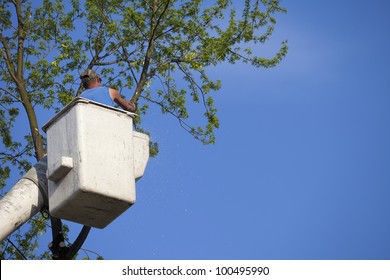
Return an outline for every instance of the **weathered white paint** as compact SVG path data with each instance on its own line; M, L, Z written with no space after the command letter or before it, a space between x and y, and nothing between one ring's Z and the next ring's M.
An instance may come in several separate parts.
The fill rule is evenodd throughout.
M48 155L27 172L0 201L0 240L3 240L37 213L42 210L48 197L50 214L55 217L99 228L105 227L132 205L136 202L135 181L143 176L149 156L149 137L145 134L132 131L132 114L118 109L82 99L77 99L66 107L42 128L47 132L48 150Z
M48 172L47 177L48 179L54 182L58 182L61 179L66 176L66 175L73 167L73 159L69 157L61 156L63 157L58 158L56 162L54 162L50 171L50 175Z
M52 216L90 226L100 228L104 228L136 202L135 181L143 175L149 156L149 137L145 134L132 131L134 114L80 98L75 100L65 108L44 126L47 136L47 149L49 184L48 182L49 204L49 209Z
M44 198L47 191L46 171L47 167L46 158L40 161L24 175L0 201L0 242L6 238L13 232L26 222L43 208L44 204Z
M144 174L149 157L149 139L148 135L139 132L133 131L133 138L134 160L134 176L136 180L140 179Z

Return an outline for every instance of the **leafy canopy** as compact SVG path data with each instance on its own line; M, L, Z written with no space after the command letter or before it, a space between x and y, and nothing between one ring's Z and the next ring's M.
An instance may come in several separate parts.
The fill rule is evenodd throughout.
M221 89L221 81L211 79L208 73L214 66L224 63L245 62L257 68L275 67L287 53L287 43L283 41L272 57L267 58L260 55L261 49L273 33L277 14L286 12L278 0L247 0L243 1L219 0L210 1L194 0L70 0L66 1L54 0L31 1L23 0L0 0L0 188L3 192L12 170L19 169L21 174L30 167L33 155L38 161L45 153L45 140L40 131L39 115L45 110L54 113L82 92L78 75L87 68L96 70L103 78L106 85L117 89L139 105L139 116L136 121L137 129L142 130L141 118L146 115L150 106L159 106L162 113L172 115L187 132L205 144L215 143L214 130L220 126L212 93ZM25 235L19 235L17 242L34 258L35 242L38 234L46 229L36 218L30 224L30 228ZM204 115L204 123L191 122L193 112ZM152 156L158 152L157 143L152 143ZM4 250L2 258L10 256Z

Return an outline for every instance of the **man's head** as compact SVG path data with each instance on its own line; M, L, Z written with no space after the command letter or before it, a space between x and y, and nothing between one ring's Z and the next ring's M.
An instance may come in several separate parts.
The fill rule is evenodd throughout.
M81 82L82 80L83 87L87 89L99 82L101 81L99 77L95 71L91 69L88 69L83 72L82 73L80 76Z

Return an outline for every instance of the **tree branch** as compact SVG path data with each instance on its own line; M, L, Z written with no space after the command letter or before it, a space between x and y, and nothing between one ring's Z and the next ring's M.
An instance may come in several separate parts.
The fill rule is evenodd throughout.
M5 93L9 95L15 99L16 99L17 102L19 102L23 103L23 101L18 97L9 91L1 87L0 86L0 90L4 91Z
M191 75L189 75L185 69L181 67L181 66L179 63L177 64L180 70L185 74L187 78L190 82L191 85L196 87L201 92L203 104L205 108L206 112L209 112L208 107L206 103L205 96L205 94L203 90L196 82Z
M141 97L150 102L158 105L162 107L163 110L178 119L179 123L182 128L196 138L197 140L202 141L199 136L195 135L194 132L193 128L182 119L177 113L173 111L168 109L162 102L157 101L145 96L141 96Z
M157 1L155 0L154 2L151 21L151 31L148 46L145 57L143 67L140 78L135 91L131 100L132 102L137 103L138 100L143 90L148 78L148 72L151 59L154 51L156 35L157 28L159 27L161 21L165 16L167 11L170 4L170 0L166 1L165 6L160 16L156 20L155 16L156 16L158 10Z
M17 79L14 66L10 48L9 49L8 41L4 38L2 34L0 34L0 41L2 42L4 49L6 53L4 54L2 51L3 58L7 66L8 71L14 81L17 82Z

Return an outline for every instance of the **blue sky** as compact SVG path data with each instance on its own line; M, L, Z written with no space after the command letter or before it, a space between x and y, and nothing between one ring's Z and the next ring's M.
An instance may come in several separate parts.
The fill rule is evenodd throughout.
M279 16L274 36L265 48L264 53L276 50L284 39L288 39L289 53L282 63L274 69L256 69L244 64L224 65L211 70L212 76L222 80L222 88L215 96L221 124L215 145L205 146L193 139L179 126L176 120L152 110L145 120L145 127L153 133L153 139L159 142L160 154L149 161L144 177L137 184L137 203L105 229L93 229L82 248L97 252L106 259L390 259L390 128L390 83L388 67L390 60L390 18L388 14L390 3L384 0L362 1L336 1L284 0L283 4L288 10L287 14ZM71 224L74 239L80 226Z
M279 17L275 33L265 52L277 47L286 38L289 42L289 55L276 69L257 70L246 65L224 65L213 70L213 76L223 80L222 90L215 95L221 124L215 146L204 146L191 138L173 119L151 112L144 122L160 145L159 157L150 160L144 178L137 183L137 203L104 230L93 230L83 247L97 252L107 259L390 259L390 155L389 112L390 98L388 73L390 37L390 19L387 14L390 7L389 1L322 1L296 0L282 2L289 12Z

